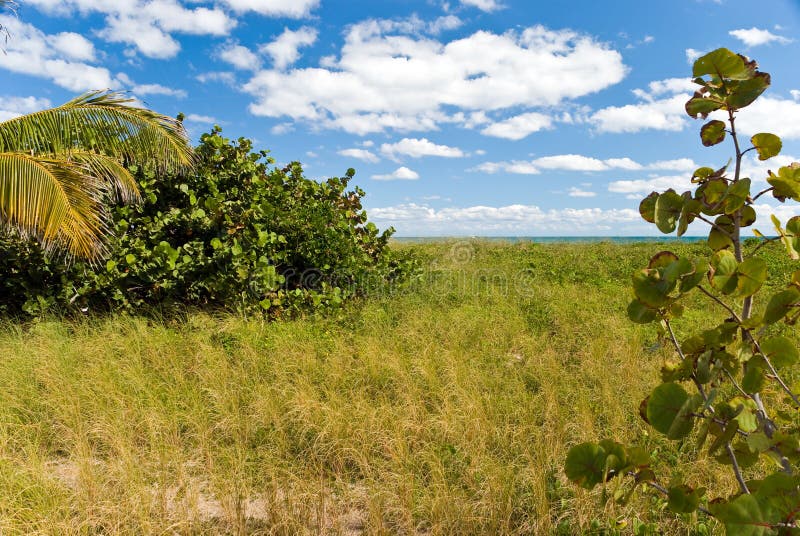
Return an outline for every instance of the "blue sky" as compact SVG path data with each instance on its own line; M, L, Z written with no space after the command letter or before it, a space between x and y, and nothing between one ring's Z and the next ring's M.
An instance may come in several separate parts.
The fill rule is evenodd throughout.
M337 177L353 166L371 219L383 227L393 225L400 236L485 235L641 235L655 232L637 216L638 201L653 189L687 188L692 170L700 165L721 166L728 160L730 145L704 149L698 139L699 122L686 117L682 108L693 87L688 81L692 57L723 45L756 59L774 83L761 100L741 113L738 123L745 136L768 130L784 137L783 155L764 164L748 158L744 169L757 185L765 185L766 171L800 159L800 32L800 2L760 1L717 0L532 2L520 0L21 0L17 15L0 18L11 34L1 58L0 119L58 104L88 89L125 89L157 111L167 114L186 113L186 125L195 140L217 122L229 137L247 136L272 153L279 164L299 159L311 178ZM800 210L768 201L757 208L762 218L774 210L783 220ZM689 234L705 231L696 225Z

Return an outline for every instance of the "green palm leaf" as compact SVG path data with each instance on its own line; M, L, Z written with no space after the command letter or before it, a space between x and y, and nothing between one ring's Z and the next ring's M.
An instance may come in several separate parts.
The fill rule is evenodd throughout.
M178 121L147 109L131 106L135 101L118 92L95 91L80 96L61 106L0 122L0 223L18 230L24 235L38 237L48 250L65 249L69 254L95 260L104 254L104 239L109 233L107 203L112 196L129 203L139 199L137 183L124 165L133 162L150 164L163 173L187 171L194 165L195 157L182 124Z

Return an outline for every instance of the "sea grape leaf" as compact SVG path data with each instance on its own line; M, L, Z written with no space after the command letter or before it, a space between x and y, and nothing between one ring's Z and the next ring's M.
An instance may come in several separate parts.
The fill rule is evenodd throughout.
M578 445L571 448L567 455L564 468L566 476L575 483L586 489L591 489L598 484L603 482L606 472L606 451L600 446L596 444L587 442Z
M640 214L644 220L650 223L655 223L655 209L656 201L660 195L656 192L651 192L648 196L643 199L640 204L639 209Z
M752 136L751 141L759 155L759 160L763 161L778 155L782 149L782 143L781 138L774 134L768 133L759 133Z
M660 195L656 200L654 212L654 218L656 225L661 232L665 234L671 233L675 230L684 202L683 197L677 194L674 190L670 189Z
M688 415L688 408L695 404L694 397L690 398L688 394L678 383L663 383L654 389L648 400L646 410L647 421L658 431L664 434L670 439L681 439L690 433L694 424L692 417Z
M758 291L767 279L767 263L763 259L756 257L751 257L742 262L738 267L736 271L737 275L737 286L736 288L738 295L744 297L751 296Z
M725 48L719 48L702 56L695 61L693 67L693 77L696 78L710 75L721 80L729 79L732 80L745 80L750 79L753 75L753 65L744 62L743 57Z
M630 320L636 323L645 324L653 322L656 319L657 315L656 311L646 305L638 299L634 299L628 306L627 313Z
M679 485L668 488L668 506L671 511L677 513L691 513L696 511L700 503L701 498L705 492L705 488L694 489L685 485Z
M768 505L763 505L753 494L743 494L730 501L713 502L709 503L709 509L714 517L725 525L726 534L740 536L770 536L776 534L770 525L770 521L776 521L774 513Z
M707 118L710 113L719 109L725 104L723 102L717 99L705 97L698 93L694 93L696 94L686 103L685 108L686 113L691 117L694 118L702 117L703 119Z
M785 166L778 169L778 174L774 174L770 169L767 181L773 188L772 194L777 200L784 201L789 198L800 202L800 167Z
M794 343L789 338L782 336L775 336L763 340L760 344L761 349L774 365L780 367L794 365L800 357L798 350Z
M717 120L712 120L705 124L701 129L700 133L702 144L707 147L716 145L720 143L724 140L726 133L726 125L723 121Z
M753 102L770 86L771 82L770 74L766 73L758 72L750 79L744 80L733 86L731 91L726 100L729 109L736 110L749 106Z
M772 296L767 305L764 314L764 322L769 325L777 322L787 315L800 300L800 291L795 286L791 288L781 291Z
M735 256L729 250L722 250L716 252L712 257L710 264L710 269L708 275L709 280L712 286L725 294L731 294L737 289L738 283L737 262Z

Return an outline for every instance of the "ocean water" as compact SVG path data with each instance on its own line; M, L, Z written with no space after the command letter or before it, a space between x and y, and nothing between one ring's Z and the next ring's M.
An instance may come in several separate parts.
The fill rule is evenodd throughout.
M400 237L396 236L392 239L401 242L416 242L420 243L444 241L480 240L515 243L524 242L547 243L597 243L601 242L624 243L633 243L678 242L687 243L707 240L707 236L684 236L679 238L674 236L509 236L505 237L495 236L452 236L430 237Z

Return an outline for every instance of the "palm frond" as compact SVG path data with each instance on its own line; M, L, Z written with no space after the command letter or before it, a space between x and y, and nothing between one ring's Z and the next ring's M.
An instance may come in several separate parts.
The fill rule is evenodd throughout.
M0 153L0 223L17 229L27 236L34 236L41 240L47 250L64 249L71 255L92 259L97 259L105 253L103 240L109 233L105 200L111 185L96 170L104 164L96 160L89 165L85 162L32 156L25 153Z
M139 162L151 162L159 171L172 172L186 170L194 164L195 158L185 130L179 121L147 109L133 106L134 100L119 92L107 91L93 91L78 97L60 106L0 122L0 152L24 152L34 154L67 155L77 151L93 151L119 160L124 163Z

